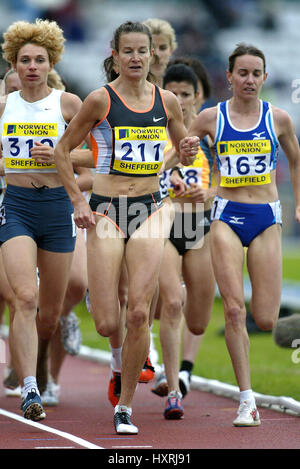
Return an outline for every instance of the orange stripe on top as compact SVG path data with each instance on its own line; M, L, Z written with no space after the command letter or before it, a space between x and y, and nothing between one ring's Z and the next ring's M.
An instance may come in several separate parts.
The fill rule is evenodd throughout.
M96 141L93 135L91 134L90 133L90 138L92 150L92 154L94 162L94 166L96 169L98 157L98 146Z
M124 105L126 107L133 112L138 113L144 113L148 112L153 108L155 100L155 89L154 85L152 85L153 89L152 90L152 101L150 107L144 110L137 110L129 106L122 97L111 84L108 84L108 85L116 94L122 102Z
M90 131L90 137L91 141L92 151L94 163L94 167L97 168L97 164L99 153L99 148L96 140ZM111 107L111 99L108 91L104 86L103 88L107 95L108 99L108 103L106 112L103 118L96 123L93 128L94 129L100 126L104 121L108 115ZM111 159L112 159L113 150L112 148ZM107 120L107 122L110 128L111 128L109 123ZM112 133L112 129L111 129L111 133Z

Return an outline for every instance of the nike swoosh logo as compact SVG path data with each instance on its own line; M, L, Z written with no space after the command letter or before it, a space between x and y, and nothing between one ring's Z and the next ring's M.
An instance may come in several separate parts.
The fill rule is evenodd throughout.
M156 122L160 121L160 120L164 119L164 117L160 117L160 118L153 117L153 121Z

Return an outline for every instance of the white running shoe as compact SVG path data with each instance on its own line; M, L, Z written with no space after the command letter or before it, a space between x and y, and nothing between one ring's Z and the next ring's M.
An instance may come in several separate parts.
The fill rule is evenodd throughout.
M59 404L59 400L60 386L56 384L52 381L48 381L46 389L41 395L41 401L43 405L48 406L56 406Z
M6 397L20 397L21 395L21 386L16 386L18 387L11 389L13 388L4 387L4 392Z
M257 409L255 403L248 400L241 403L238 410L238 414L237 418L233 421L233 425L236 426L259 426L261 423L258 410Z
M90 299L89 290L87 290L85 300L86 306L89 313L91 312L91 308Z
M179 372L179 385L182 395L183 399L189 391L190 389L190 375L188 371L184 370L183 370Z
M61 331L62 341L65 349L68 354L73 355L78 355L80 350L82 340L81 331L79 326L79 322L75 313L75 312L71 311L67 316L60 316Z
M149 354L151 362L153 365L154 366L158 364L159 359L159 355L155 345L154 338L156 335L150 329L150 349Z
M166 376L163 370L158 376L155 382L154 386L151 390L153 393L161 397L167 396L168 394L168 385Z
M115 408L114 419L114 423L115 429L117 434L138 434L138 428L134 425L131 422L130 418L132 413L132 409L125 406L117 405Z

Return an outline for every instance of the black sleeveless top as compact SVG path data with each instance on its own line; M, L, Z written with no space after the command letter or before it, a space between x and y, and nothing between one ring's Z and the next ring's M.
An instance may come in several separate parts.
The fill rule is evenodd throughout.
M159 87L153 86L153 99L150 107L144 111L135 110L129 107L118 93L109 85L104 86L108 96L108 109L105 118L94 127L91 132L92 146L96 169L96 173L143 177L148 176L156 176L162 164L163 158L163 151L167 142L167 135L166 130L168 118Z

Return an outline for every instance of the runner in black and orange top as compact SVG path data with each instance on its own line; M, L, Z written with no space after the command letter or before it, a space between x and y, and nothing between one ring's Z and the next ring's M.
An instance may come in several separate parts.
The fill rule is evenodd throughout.
M155 18L149 18L144 23L150 30L152 34L153 48L153 54L150 65L150 72L147 79L152 83L161 87L163 82L163 77L170 58L177 46L175 32L169 21ZM108 389L108 397L113 406L117 404L120 398L121 386L122 348L124 337L124 330L125 314L128 298L128 283L126 266L123 265L119 286L120 318L120 328L109 338L111 353L111 367L109 384ZM150 350L143 367L139 379L139 383L147 383L154 378L155 370L154 366L158 358L158 354L155 348L152 332L152 322L156 307L158 296L158 285L151 303L150 314ZM117 77L117 69L114 63L108 63L106 69L107 81L109 82Z
M87 228L88 280L92 312L97 330L101 335L109 337L119 326L118 286L123 257L126 262L128 274L128 305L126 319L127 331L122 354L122 388L119 403L115 409L114 423L117 433L137 433L138 429L130 421L132 399L141 370L149 350L149 310L158 277L164 242L170 228L164 224L164 216L168 208L161 203L157 173L161 167L166 139L166 124L173 142L180 153L183 163L187 164L194 159L199 143L198 139L183 138L179 148L178 142L186 133L179 104L172 93L159 89L147 80L152 52L152 38L149 29L144 24L128 22L121 25L114 33L112 56L119 73L118 78L108 85L92 92L85 100L81 109L66 131L55 151L55 160L60 174L74 206L74 219L78 226ZM85 137L92 130L97 168L89 207L76 186L73 174L70 153ZM124 110L124 118L120 110Z

